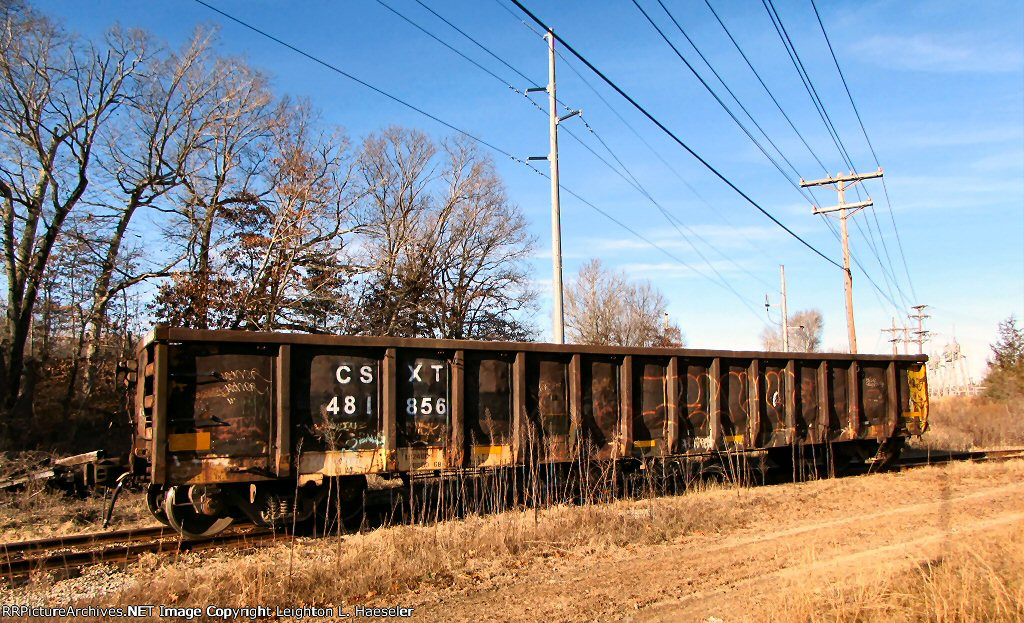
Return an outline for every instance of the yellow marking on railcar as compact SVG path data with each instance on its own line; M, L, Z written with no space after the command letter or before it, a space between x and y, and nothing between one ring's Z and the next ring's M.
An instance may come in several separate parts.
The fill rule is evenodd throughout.
M724 439L725 442L738 443L742 444L744 441L744 435L740 434L740 435L729 436L725 436Z
M169 434L167 442L169 451L173 452L192 451L200 452L211 450L211 434L204 431L203 432L176 434Z
M922 364L908 369L907 373L909 392L910 411L903 414L906 419L912 417L920 420L920 427L918 434L922 433L927 429L929 402L927 384L927 373L926 366Z
M502 454L507 446L495 445L493 446L473 446L474 454L481 455L487 455Z
M634 441L633 446L639 448L644 447L651 448L656 446L656 440L642 440L638 441Z

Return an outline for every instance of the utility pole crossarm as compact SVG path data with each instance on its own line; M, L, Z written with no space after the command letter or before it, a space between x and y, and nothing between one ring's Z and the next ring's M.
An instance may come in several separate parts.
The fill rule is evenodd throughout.
M805 187L829 185L848 182L857 182L862 180L883 177L884 174L881 166L877 171L859 174L851 172L847 175L839 174L816 180L807 181L800 179L800 186Z
M886 328L880 329L884 333L890 333L893 337L888 340L892 345L894 356L898 354L898 347L897 345L900 340L897 334L904 329L897 327L894 316L892 319L892 327L887 329Z
M923 312L929 306L922 304L911 307L916 310L916 314L909 315L909 318L918 320L918 329L913 332L917 337L918 351L923 354L923 350L924 342L928 339L927 337L931 332L924 329L924 320L931 317Z
M874 204L870 197L865 201L850 203L845 202L845 192L855 184L863 180L883 177L883 171L880 166L877 171L859 174L851 171L848 175L840 174L821 179L808 181L801 179L800 186L804 188L815 186L829 186L838 192L838 206L823 208L813 206L813 213L820 215L835 212L839 212L844 261L843 267L848 331L850 353L857 354L856 332L854 319L853 302L852 273L850 267L849 234L846 220L860 210Z
M848 210L857 210L868 207L873 206L873 200L869 197L867 200L858 202L844 204L825 208L820 208L814 205L813 212L815 214L823 214L837 211L845 209Z

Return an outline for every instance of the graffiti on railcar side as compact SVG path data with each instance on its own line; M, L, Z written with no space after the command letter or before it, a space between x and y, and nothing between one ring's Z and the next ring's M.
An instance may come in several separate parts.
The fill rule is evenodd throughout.
M199 428L210 435L209 452L213 454L235 454L241 456L260 456L266 453L270 440L270 420L272 411L273 375L273 364L270 356L259 354L243 354L216 352L207 347L191 347L181 346L172 351L168 405L169 412L176 415L170 421L170 434L189 433Z
M864 431L878 437L881 433L881 427L887 419L886 410L887 397L886 393L885 368L865 365L861 368L862 381L861 400L862 426L868 426L875 430Z
M667 362L663 360L641 360L637 361L640 384L640 390L634 399L640 401L633 415L633 428L634 450L649 453L660 453L666 451L665 442L668 437L669 426L668 407L669 403Z
M741 366L730 362L728 372L722 380L727 394L722 414L722 431L726 442L743 444L747 434L748 423L751 417L756 417L756 413L750 413L750 378L749 371L746 365Z
M691 364L686 367L685 383L680 383L680 403L686 407L680 421L682 427L679 438L679 444L682 450L707 450L713 446L710 423L710 397L718 391L719 381L710 375L707 365L699 365Z
M765 363L763 370L762 417L759 424L759 445L771 445L781 440L775 436L783 432L787 429L786 414L786 386L787 372L783 366Z
M928 399L927 390L926 370L924 365L917 365L908 369L906 374L907 382L907 409L902 413L904 425L910 433L919 435L924 433L927 426Z
M925 366L921 365L910 369L907 374L909 389L909 410L913 412L922 412L927 409L928 399Z
M219 383L211 387L197 388L197 394L205 398L223 398L229 404L234 404L239 398L243 399L248 396L262 396L268 394L271 383L271 380L265 377L256 368L240 368L234 369L221 370L207 374L199 372L198 376L210 376L218 379Z

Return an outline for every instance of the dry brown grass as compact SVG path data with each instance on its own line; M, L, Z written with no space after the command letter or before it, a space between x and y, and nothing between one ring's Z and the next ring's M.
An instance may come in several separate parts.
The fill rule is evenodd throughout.
M0 543L98 531L102 529L102 522L109 500L103 497L102 493L83 498L78 498L42 488L37 488L13 493L0 492ZM156 525L156 521L147 510L144 493L124 491L119 498L108 529L114 530Z
M0 542L18 541L99 530L107 507L109 493L101 491L86 497L77 497L47 487L41 482L30 482L22 490L0 491ZM155 523L146 506L144 494L123 491L118 500L111 522L110 529L120 529L150 525ZM24 474L40 464L37 456L27 454L16 457L5 457L0 460L0 477Z
M918 446L938 450L967 450L977 448L992 448L1024 445L1024 404L1015 402L999 401L981 397L948 397L930 401L929 428L921 440L913 444Z
M888 575L870 575L853 582L816 591L804 585L794 584L781 593L781 599L770 607L759 620L784 622L831 623L900 623L1019 622L1024 620L1024 526L1016 525L1007 530L966 539L950 545L942 556L918 565L911 570Z
M236 607L254 604L292 606L296 603L339 606L355 603L365 604L374 597L427 587L446 587L463 581L478 582L524 566L537 557L561 557L569 551L598 555L627 546L660 544L694 533L717 533L748 523L754 502L750 498L736 499L726 496L685 496L580 507L556 507L535 512L514 511L427 526L398 526L340 538L301 539L239 558L230 555L220 562L207 560L200 566L181 565L157 568L145 585L129 589L116 596L119 603L215 604ZM111 605L110 600L101 600L95 605Z
M548 564L576 568L584 561L627 560L660 545L663 554L677 550L699 552L738 535L752 535L872 513L898 490L918 503L933 504L937 494L961 496L996 482L1013 483L1024 477L1024 461L996 464L961 464L873 476L747 489L718 484L686 495L581 506L559 506L543 510L511 511L424 526L399 526L338 538L282 540L280 544L254 552L228 551L183 555L177 562L152 556L129 568L135 583L105 595L77 600L77 605L109 606L148 603L194 607L213 603L223 607L312 605L342 607L402 603L412 595L448 595L458 603L458 595L491 591L545 573ZM1004 531L951 541L940 556L907 572L906 564L869 582L851 575L862 569L875 570L890 558L852 569L835 589L815 590L824 583L812 581L773 591L770 606L753 614L755 620L852 621L947 621L1016 620L1024 597L1019 569L1024 568L1024 529L1014 525L1012 535ZM40 577L32 599L54 600L49 581ZM660 581L653 577L622 577L623 585ZM680 573L700 560L679 558ZM6 601L22 603L31 597L12 593ZM566 588L559 598L573 600L573 588ZM747 556L737 549L739 567Z

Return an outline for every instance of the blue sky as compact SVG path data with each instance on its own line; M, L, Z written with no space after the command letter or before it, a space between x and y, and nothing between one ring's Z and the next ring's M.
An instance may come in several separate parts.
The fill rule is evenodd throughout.
M909 304L928 303L934 349L957 335L975 375L981 374L998 321L1013 313L1024 317L1024 4L1017 2L819 2L818 7L884 172L893 215L877 180L863 183L877 206L852 218L851 248L868 274L853 272L860 352L885 352L890 348L880 330L895 316L901 325ZM655 284L665 293L691 347L758 349L766 292L777 301L779 263L786 265L790 311L816 307L825 314L825 348L847 347L841 271L781 231L566 53L558 62L558 98L583 113L595 136L577 119L565 121L560 139L562 183L663 249L657 250L562 191L562 229L566 280L591 256ZM547 118L520 95L408 24L374 0L335 3L208 0L213 5L523 158L547 153ZM631 2L532 2L525 4L744 192L830 258L841 262L840 243L791 184L796 174L781 175L684 66ZM195 2L94 2L83 12L81 3L49 1L33 4L88 36L114 23L145 28L170 45L180 44L198 24L219 25L221 53L243 56L270 75L278 93L308 98L329 123L341 125L354 139L391 124L418 127L440 138L451 131L228 20ZM533 80L531 85L411 0L384 1L520 89L547 83L546 43L524 25L509 0L423 1ZM710 1L803 136L831 173L847 170L760 1ZM801 176L818 179L824 172L763 90L704 3L663 0L682 27ZM828 51L809 0L780 0L774 4L857 170L876 168ZM494 155L513 200L524 210L538 239L534 277L545 293L551 282L549 181L503 155ZM639 2L752 131L756 131L654 0ZM567 128L612 165L618 157L652 197L678 221L673 226L651 201L564 132ZM550 299L548 294L536 319L550 337ZM818 190L813 201L827 207L836 203L835 192Z

